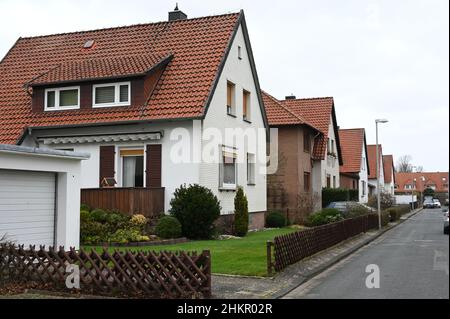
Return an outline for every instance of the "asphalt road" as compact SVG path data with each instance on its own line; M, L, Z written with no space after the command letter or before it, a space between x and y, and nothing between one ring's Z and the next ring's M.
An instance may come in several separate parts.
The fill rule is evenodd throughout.
M307 282L288 294L284 298L328 299L409 299L423 298L428 299L449 299L449 236L443 234L443 214L440 209L422 211L383 235L373 242ZM379 288L368 289L365 282L368 276L374 279L373 267L370 273L366 273L367 265L377 265L379 269ZM370 284L376 284L376 280L370 280Z

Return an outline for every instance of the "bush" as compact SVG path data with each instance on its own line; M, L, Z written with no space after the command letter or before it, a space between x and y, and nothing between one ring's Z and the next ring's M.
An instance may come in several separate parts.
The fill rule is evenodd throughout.
M307 225L313 227L331 223L337 222L344 219L342 215L339 210L336 209L326 208L313 214L309 216L307 221Z
M249 222L248 203L247 197L246 197L242 188L240 187L237 192L235 198L234 202L235 210L234 227L234 231L236 236L243 237L247 235L248 231Z
M80 211L85 211L90 212L91 210L91 208L87 205L85 204L81 204L80 207Z
M390 216L390 222L394 222L400 220L400 218L402 214L400 209L399 208L391 207L386 210L387 214L388 212Z
M359 200L359 190L351 189L348 190L349 194L349 201L354 201L358 202Z
M322 191L322 207L326 207L327 206L332 202L337 202L348 201L350 197L348 189L338 188L324 188Z
M400 205L395 207L399 210L400 210L400 211L402 215L410 212L411 210L411 206L409 205Z
M266 227L271 228L279 228L286 227L287 225L287 221L285 216L279 212L272 212L268 214L266 218Z
M196 185L182 186L175 190L173 199L170 201L171 207L170 212L172 216L176 217L182 225L182 234L186 237L192 239L210 239L214 233L214 222L219 218L221 209L220 203L216 196L208 188L195 184Z
M80 239L82 244L89 245L93 245L99 243L106 242L109 236L108 227L106 224L94 221L92 220L82 221L80 225Z
M385 210L393 206L394 202L394 198L390 193L382 192L381 191L380 198L381 209L384 210ZM376 195L369 197L368 205L373 208L377 209L377 195Z
M135 228L123 228L125 229L120 229L118 230L109 237L109 242L115 243L119 243L123 244L131 242L135 242L148 241L150 240L148 236L143 236L139 230Z
M359 204L355 204L357 205L354 205L350 208L347 218L353 218L369 214L370 212L371 211L367 208Z
M182 233L182 228L181 224L175 217L171 216L167 216L163 217L159 220L155 230L157 235L161 238L166 239L178 238L181 237Z
M91 219L97 222L103 223L107 222L108 218L108 213L102 209L95 209L90 212Z

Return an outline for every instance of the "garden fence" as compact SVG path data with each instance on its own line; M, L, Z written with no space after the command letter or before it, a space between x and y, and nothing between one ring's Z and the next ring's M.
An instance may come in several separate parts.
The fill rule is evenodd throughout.
M200 254L181 252L141 252L119 251L109 252L105 249L101 254L94 250L88 251L71 249L67 252L61 247L58 251L50 247L47 251L44 246L37 249L33 246L25 250L23 246L16 246L8 244L0 244L0 283L36 282L44 287L69 292L66 283L67 277L70 273L68 266L73 270L75 266L79 271L80 292L84 293L139 298L209 298L211 294L211 259L209 251L204 251Z

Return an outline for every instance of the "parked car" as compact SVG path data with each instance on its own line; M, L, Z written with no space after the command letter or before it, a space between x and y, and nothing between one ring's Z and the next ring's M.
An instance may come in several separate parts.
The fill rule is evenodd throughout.
M425 200L423 204L423 208L435 208L435 205L433 200L428 198L426 199Z
M449 212L448 208L446 209L444 209L444 234L449 234Z
M441 208L441 204L439 200L440 199L433 199L434 207L437 208Z
M356 207L360 207L372 212L376 211L372 207L352 201L344 201L342 202L332 202L325 208L332 208L336 209L340 211L344 217L349 214L352 208Z

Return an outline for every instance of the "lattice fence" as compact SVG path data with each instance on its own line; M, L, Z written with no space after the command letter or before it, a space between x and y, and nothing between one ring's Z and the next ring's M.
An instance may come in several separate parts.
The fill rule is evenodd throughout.
M148 298L209 298L211 294L211 259L209 251L204 251L200 254L181 252L147 252L115 251L110 253L105 249L101 254L93 250L89 252L82 250L77 251L73 249L67 252L61 246L60 250L30 247L26 250L21 246L2 244L0 248L0 282L23 282L32 281L46 285L51 284L52 289L67 290L66 281L68 274L67 269L68 265L75 265L79 268L80 292L93 294Z
M377 215L372 214L345 220L339 222L320 226L297 232L285 235L278 236L274 238L273 242L268 242L267 254L268 270L269 276L273 271L273 267L277 272L305 258L313 255L321 251L329 248L347 239L368 231L370 229L378 227L378 222ZM272 246L274 249L274 261L272 261Z

